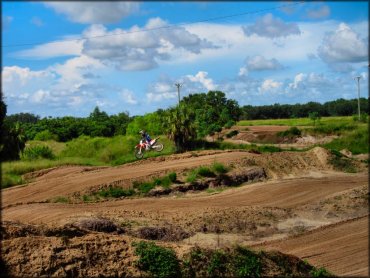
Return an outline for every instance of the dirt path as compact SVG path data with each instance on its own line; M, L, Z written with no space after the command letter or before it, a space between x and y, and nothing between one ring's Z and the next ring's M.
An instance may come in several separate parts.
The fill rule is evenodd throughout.
M369 241L368 237L369 233L368 224L369 216L332 225L331 225L297 237L273 243L267 243L258 247L270 250L278 250L282 252L292 254L304 259L317 267L324 267L339 276L364 277L368 277L369 273L369 255L368 251Z
M316 178L306 177L284 180L279 180L257 183L237 188L227 190L216 195L202 194L191 194L186 197L180 198L173 197L153 198L129 199L90 204L70 204L44 203L26 204L7 207L3 210L2 215L4 220L17 220L23 222L37 223L64 222L68 219L80 216L87 216L102 213L106 215L124 215L132 211L139 212L148 212L158 214L167 214L169 218L174 215L200 212L208 208L224 209L222 208L240 208L254 206L289 208L310 203L327 197L333 194L367 184L367 173L350 174L346 174L334 172L329 172L326 174Z
M159 157L157 162L152 160L115 167L109 167L105 168L99 167L84 167L80 166L60 167L48 172L27 185L10 188L2 190L2 204L5 206L17 203L38 202L59 196L65 196L72 193L82 191L92 187L101 185L106 183L119 182L124 187L130 185L130 179L141 178L167 171L180 171L184 169L210 164L215 161L219 161L227 164L241 159L252 154L245 152L233 151L235 152L224 152L208 155L203 155L196 157L188 157L166 161L161 161Z

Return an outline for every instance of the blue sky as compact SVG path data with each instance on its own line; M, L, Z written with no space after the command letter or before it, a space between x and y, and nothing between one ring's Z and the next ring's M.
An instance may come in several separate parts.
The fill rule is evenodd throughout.
M175 105L177 101L176 83L182 83L181 96L218 89L242 105L265 105L277 103L304 103L310 101L324 102L340 98L351 99L357 97L357 88L353 77L361 75L361 94L368 97L368 2L276 2L2 2L2 89L9 114L28 112L43 116L70 116L85 117L97 106L109 114L114 114L126 111L131 115L139 115Z

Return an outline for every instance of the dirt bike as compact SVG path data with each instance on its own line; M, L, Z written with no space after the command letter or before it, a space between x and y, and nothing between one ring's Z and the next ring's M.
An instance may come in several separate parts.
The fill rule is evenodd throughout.
M159 137L156 138L150 141L150 147L149 145L144 139L140 140L140 143L135 146L135 156L138 160L139 159L143 158L145 151L154 150L158 152L160 152L163 150L164 146L163 144L158 142Z

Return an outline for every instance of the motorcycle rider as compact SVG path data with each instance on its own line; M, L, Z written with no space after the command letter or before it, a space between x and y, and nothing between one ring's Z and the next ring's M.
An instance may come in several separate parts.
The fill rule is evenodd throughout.
M140 132L139 132L141 135L142 139L146 141L147 143L146 150L149 150L151 147L151 139L148 133L144 130L140 130Z

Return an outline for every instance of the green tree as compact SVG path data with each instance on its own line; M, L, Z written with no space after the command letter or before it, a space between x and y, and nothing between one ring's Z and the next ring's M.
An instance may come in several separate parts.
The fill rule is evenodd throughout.
M163 127L169 138L174 141L176 148L176 152L183 152L191 147L191 143L196 137L196 128L194 123L195 115L193 111L187 105L181 105L175 108L169 109L164 117Z
M314 123L314 125L316 125L316 121L319 121L321 118L318 112L311 112L310 114L309 112L309 117Z

